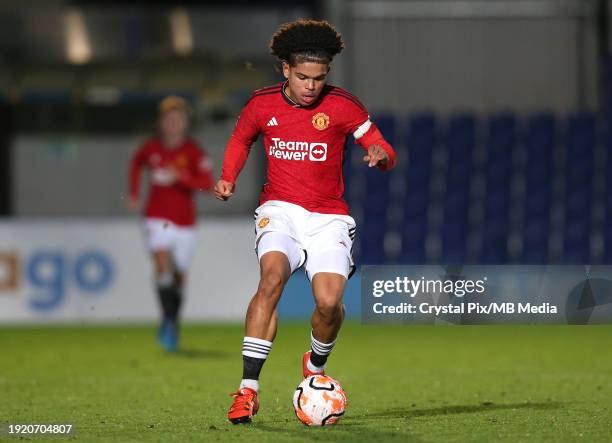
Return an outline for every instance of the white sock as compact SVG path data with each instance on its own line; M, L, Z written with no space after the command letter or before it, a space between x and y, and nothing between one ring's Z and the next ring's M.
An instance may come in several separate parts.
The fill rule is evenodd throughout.
M307 364L307 369L313 372L323 372L325 368L325 364L321 367L314 366L310 360L311 359L308 359Z
M242 379L241 383L240 384L240 389L245 388L249 388L258 391L259 387L259 383L258 380L246 379Z
M174 283L174 276L172 272L164 272L156 277L156 283L158 288L166 288L171 287Z

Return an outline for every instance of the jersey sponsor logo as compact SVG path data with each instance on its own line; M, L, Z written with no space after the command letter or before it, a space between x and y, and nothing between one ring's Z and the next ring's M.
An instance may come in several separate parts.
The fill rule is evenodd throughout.
M274 117L272 117L268 122L266 126L270 127L271 126L278 126L279 124L276 118Z
M157 167L157 168L152 169L150 177L153 184L160 186L169 186L173 185L176 180L176 175L171 168L161 168Z
M330 120L329 116L324 113L318 113L313 116L312 121L313 126L318 130L325 130L329 125Z
M310 161L325 161L327 153L327 143L310 143Z
M266 227L269 224L270 220L268 217L265 217L261 219L258 224L259 228L262 229Z
M273 146L269 146L268 155L279 159L301 161L307 160L320 162L326 160L327 154L327 143L312 142L314 143L295 141L284 141L279 138L272 137Z

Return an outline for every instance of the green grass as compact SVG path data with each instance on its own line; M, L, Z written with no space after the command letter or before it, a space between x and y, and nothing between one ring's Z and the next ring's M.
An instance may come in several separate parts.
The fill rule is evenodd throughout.
M261 380L261 409L251 426L232 426L224 417L241 374L242 327L232 325L188 326L183 329L183 351L169 356L156 347L153 326L0 328L0 422L75 423L77 441L248 441L253 443L272 441L349 441L353 442L414 441L551 441L612 441L612 327L461 326L457 327L405 326L379 327L347 323L328 366L328 373L341 381L348 395L347 415L334 427L318 429L307 428L296 421L291 404L293 391L300 380L300 359L308 344L307 324L282 324Z

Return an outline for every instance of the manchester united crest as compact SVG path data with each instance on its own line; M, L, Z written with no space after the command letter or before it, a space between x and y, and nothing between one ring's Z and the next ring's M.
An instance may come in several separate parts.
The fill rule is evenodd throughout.
M265 217L261 219L258 224L259 228L262 229L266 227L269 223L270 219L266 217Z
M312 121L313 126L318 130L325 130L329 125L330 120L329 116L324 113L318 113L313 116Z
M188 163L188 159L185 155L181 155L176 158L176 165L179 167L186 167Z

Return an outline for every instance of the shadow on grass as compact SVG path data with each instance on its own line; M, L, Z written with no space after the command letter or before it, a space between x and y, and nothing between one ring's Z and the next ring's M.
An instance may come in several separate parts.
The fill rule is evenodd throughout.
M360 414L356 415L352 414L345 416L344 421L349 422L356 420L363 421L361 420L388 418L390 419L399 418L429 417L452 414L477 413L486 411L516 409L527 409L542 410L555 409L559 407L560 403L555 402L541 403L520 403L498 404L490 402L487 402L476 405L451 405L425 409L405 408L397 408L370 412L366 414Z
M341 421L338 425L322 427L314 427L300 426L296 428L289 426L283 421L283 425L274 422L252 423L250 431L262 431L274 436L274 440L281 438L286 441L294 440L299 442L310 441L331 441L335 442L344 441L354 443L358 442L397 441L415 443L419 443L424 441L413 435L405 429L395 431L378 429L372 429L366 426L355 423L351 424Z
M202 349L189 348L185 349L181 349L169 355L175 357L189 359L212 359L223 360L231 358L232 354L228 352L210 349Z
M389 441L420 442L424 440L413 434L405 427L395 427L398 425L381 426L370 422L374 420L384 421L390 419L407 419L421 417L433 417L451 414L477 413L486 411L520 409L543 410L555 409L560 407L560 403L555 402L541 403L519 403L497 404L489 402L473 405L451 405L425 409L405 408L373 411L366 414L349 414L343 418L337 426L319 428L297 427L290 425L287 419L256 421L250 426L247 432L263 432L288 441L302 441L306 438L311 441L349 441L353 443L358 442Z

